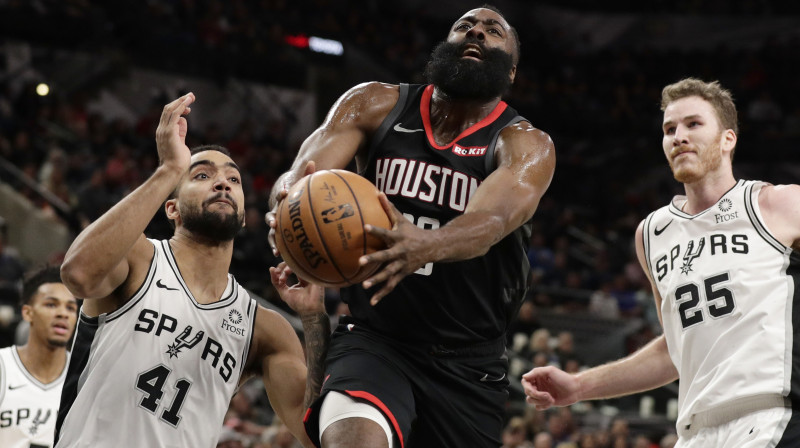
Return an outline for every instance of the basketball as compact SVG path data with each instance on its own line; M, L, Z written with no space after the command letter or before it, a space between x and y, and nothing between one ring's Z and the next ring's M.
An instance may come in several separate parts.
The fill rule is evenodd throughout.
M376 263L359 267L358 259L363 255L383 249L385 245L381 240L366 233L363 228L366 223L387 229L391 228L391 222L379 201L379 191L370 181L350 171L334 169L318 171L301 179L289 189L287 197L281 202L276 214L276 244L283 259L296 275L308 281L330 287L339 287L359 283L374 273L380 266Z

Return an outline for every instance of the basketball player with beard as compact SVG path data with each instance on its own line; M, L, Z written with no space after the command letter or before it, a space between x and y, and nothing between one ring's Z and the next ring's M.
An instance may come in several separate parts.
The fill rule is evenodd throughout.
M540 409L569 405L577 401L615 397L649 390L679 379L678 448L727 448L800 447L800 377L800 324L797 311L800 304L800 186L736 179L731 166L738 135L737 112L731 94L717 83L688 78L662 89L663 130L662 147L675 179L683 184L686 194L677 196L667 205L649 215L637 228L635 239L638 258L651 283L664 334L628 357L572 375L553 367L536 368L522 376L528 402Z
M244 200L240 170L222 146L204 146L190 150L185 144L188 114L195 97L190 93L165 106L155 135L160 164L150 178L81 233L68 250L60 273L69 290L84 300L59 411L56 432L57 447L215 447L229 402L241 383L253 375L261 375L274 410L298 439L311 446L303 429L302 418L307 405L317 396L321 382L321 364L329 333L329 322L322 300L323 288L303 283L290 286L285 281L290 272L283 266L270 269L272 280L282 298L302 316L306 340L309 382L301 344L292 327L283 317L258 305L229 273L234 237L243 226ZM142 233L161 205L176 228L170 240L149 240Z
M366 226L367 230L387 243L388 249L363 257L361 263L381 262L382 268L363 283L340 290L353 315L343 319L332 337L321 398L312 406L305 424L312 440L324 447L500 447L508 385L504 334L528 288L529 266L525 255L531 228L530 220L553 175L555 156L552 140L500 99L514 80L520 45L515 30L495 8L487 6L466 12L451 28L446 40L434 49L427 67L428 85L391 85L375 82L359 85L346 92L333 107L323 124L305 141L290 171L282 175L273 191L272 206L284 198L288 188L302 176L318 169L345 168L354 158L358 171L382 191L381 199L394 224L390 231ZM266 215L274 236L273 212Z
M78 307L76 299L62 283L57 266L49 266L31 273L23 282L22 301L22 317L30 326L27 343L0 349L0 446L8 448L52 447L55 422L69 357L66 348L75 327Z

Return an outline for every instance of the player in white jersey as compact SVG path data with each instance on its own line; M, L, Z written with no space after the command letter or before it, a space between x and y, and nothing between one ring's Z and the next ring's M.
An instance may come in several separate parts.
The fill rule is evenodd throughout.
M68 249L61 273L67 287L84 300L57 421L56 447L215 447L229 402L239 385L253 374L261 375L273 408L292 433L306 445L311 446L301 423L307 406L317 396L321 382L321 363L330 330L322 299L323 288L303 283L293 286L286 285L287 268L270 268L272 280L282 298L302 317L305 332L309 382L301 344L290 324L278 314L259 306L229 273L234 237L243 225L244 201L240 170L222 146L205 146L190 150L185 144L188 112L195 97L190 93L165 106L156 135L160 165L147 181L83 231ZM176 228L172 239L162 241L148 240L142 233L161 205Z
M737 180L733 177L732 162L738 130L736 109L730 93L717 83L688 78L664 88L662 93L663 127L663 149L676 180L684 184L686 194L648 216L638 227L635 238L638 259L651 281L664 333L636 353L617 361L573 375L551 367L536 368L522 376L528 402L540 409L568 405L577 401L615 397L652 389L679 379L678 448L714 448L800 447L800 413L792 410L800 404L800 317L800 190L800 186Z
M56 417L69 356L66 348L75 326L78 305L76 299L61 282L58 266L50 266L35 271L24 280L21 304L23 319L31 325L27 342L21 346L12 346L0 349L0 448L52 448Z

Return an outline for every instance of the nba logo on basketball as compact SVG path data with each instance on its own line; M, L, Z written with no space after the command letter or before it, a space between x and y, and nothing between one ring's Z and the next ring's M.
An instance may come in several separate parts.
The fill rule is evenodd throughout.
M324 223L331 223L354 215L353 207L348 203L344 203L346 204L341 204L336 207L330 208L322 211L321 213L322 219Z

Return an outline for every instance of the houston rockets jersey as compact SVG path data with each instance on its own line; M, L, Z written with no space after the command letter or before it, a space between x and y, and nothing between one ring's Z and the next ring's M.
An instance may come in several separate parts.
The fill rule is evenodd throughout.
M515 314L528 286L529 266L526 254L531 228L530 222L511 233L491 248L487 254L469 260L445 263L429 263L405 278L375 306L369 305L369 298L374 290L365 291L359 284L342 290L342 297L347 302L354 317L376 331L392 335L404 341L466 343L490 340L500 337ZM444 225L464 212L470 199L483 180L494 170L494 151L499 134L505 127L526 120L502 100L487 117L469 128L448 144L438 145L433 139L429 113L433 86L401 84L396 105L381 125L372 140L365 171L361 174L374 183L413 224L426 229L433 229ZM470 244L468 234L463 244Z
M67 370L65 366L60 376L52 382L45 384L36 379L24 366L15 346L0 349L0 448L52 448L57 413L63 385Z
M795 342L798 326L793 312L797 307L800 272L800 254L776 240L765 225L757 199L763 183L741 180L711 207L696 215L686 214L680 209L686 198L678 195L671 203L647 216L644 225L644 247L649 270L662 298L661 308L664 330L670 355L680 374L678 429L686 426L693 414L718 408L739 399L762 395L779 395L795 399L800 388L798 375L800 347Z
M57 423L57 447L215 447L230 400L238 386L251 342L257 304L229 274L227 287L220 300L207 304L199 304L186 286L168 242L151 240L156 249L146 279L138 292L119 310L91 318L81 313Z

